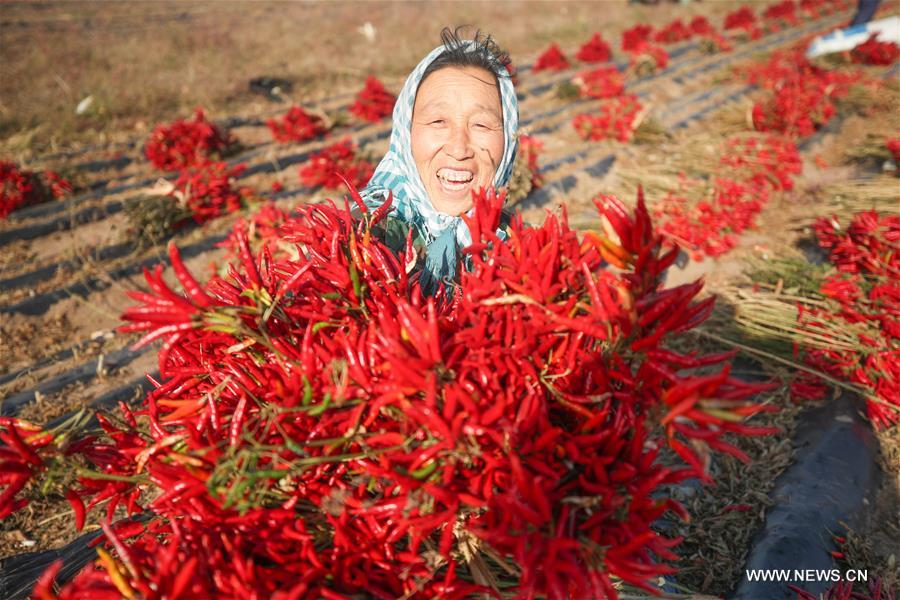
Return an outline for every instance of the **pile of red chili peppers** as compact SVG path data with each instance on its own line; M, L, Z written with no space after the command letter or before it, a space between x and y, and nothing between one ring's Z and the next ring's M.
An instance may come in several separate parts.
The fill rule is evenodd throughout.
M828 15L840 10L846 9L849 3L842 1L818 0L799 0L799 6L800 10L806 13L809 18L816 18Z
M615 580L653 590L678 544L651 527L667 510L686 517L680 504L660 494L662 486L694 475L709 481L704 465L711 450L746 458L725 436L770 433L745 421L765 408L751 400L766 384L749 384L729 376L730 353L706 356L669 350L666 342L701 324L712 311L714 299L697 300L702 282L664 289L663 276L678 254L657 236L641 197L633 214L613 197L595 199L603 227L580 240L562 215L531 228L514 216L505 243L496 237L504 196L483 191L468 222L474 243L464 250L470 269L435 297L422 297L413 239L394 252L378 240L391 200L372 211L352 191L362 217L332 205L306 205L281 228L276 241L295 245L297 258L276 258L267 246L253 253L243 232L238 234L238 257L226 274L201 285L185 267L174 244L168 250L181 292L163 282L161 268L145 273L150 291L130 293L139 304L125 311L126 330L144 332L141 344L161 339L160 379L140 409L98 416L98 430L47 431L13 419L0 420L1 515L21 508L39 488L65 493L82 525L87 509L124 507L145 520L104 523L100 556L60 591L58 597L203 597L342 598L362 594L368 597L460 598L512 588L523 597L616 597ZM684 460L684 468L664 467L656 459L666 445ZM50 598L53 567L35 593Z
M852 62L869 65L884 66L890 65L897 61L900 56L900 46L893 42L883 42L878 40L876 33L869 37L867 41L855 47L851 53Z
M692 19L690 23L686 24L680 19L674 20L652 35L653 41L662 44L671 44L689 40L693 38L698 37L704 40L710 39L720 41L720 46L724 49L730 49L730 44L727 40L709 21L706 17L699 15ZM643 41L648 41L648 37L644 35L636 35L631 41L632 46L638 46Z
M539 159L543 149L543 144L539 139L534 136L524 134L520 134L517 161L524 161L530 174L531 190L540 188L544 181L543 175L540 171Z
M793 189L793 178L802 172L802 164L794 140L814 133L836 114L836 100L847 94L852 84L864 81L862 73L823 69L809 62L799 47L790 50L774 52L768 59L750 65L746 70L747 81L764 88L766 96L752 106L753 127L759 132L773 132L764 136L740 134L731 138L724 146L718 169L706 181L682 179L679 189L669 191L653 209L660 223L660 231L698 259L704 256L716 257L730 251L737 242L737 235L753 225L756 217L768 201L773 191ZM734 16L732 23L749 22L743 17Z
M893 160L898 167L900 167L900 138L889 138L885 140L885 146L890 153Z
M312 154L309 160L300 167L298 172L300 181L303 185L310 187L323 187L331 189L336 189L342 187L344 181L348 181L355 187L364 187L372 177L375 167L371 162L362 157L358 156L358 148L351 138L347 138Z
M631 57L630 62L632 68L642 74L646 71L655 72L666 68L668 64L669 56L665 49L658 45L645 41L639 43L630 53Z
M678 244L694 258L717 257L733 249L738 240L738 235L754 225L757 216L767 203L773 191L793 189L793 178L801 172L802 164L796 146L789 140L775 136L754 136L736 136L725 143L718 168L708 180L682 178L679 189L669 191L654 207L654 215L660 221L659 231Z
M784 1L768 6L762 13L763 19L767 21L767 25L771 28L781 28L791 26L798 26L800 23L797 13L798 5L792 0L782 0Z
M813 225L819 245L830 253L829 260L837 269L822 280L819 291L826 301L824 305L816 307L799 306L798 319L801 328L828 337L830 329L837 323L844 332L849 332L857 338L857 348L841 346L805 348L804 360L810 365L839 379L856 383L873 394L867 403L868 416L878 427L888 427L900 422L900 217L871 211L856 213L849 225L843 225L835 218L821 218Z
M385 88L382 82L373 76L368 76L363 88L358 94L354 102L349 108L349 112L361 120L374 123L379 121L391 115L397 98Z
M668 65L668 53L660 46L655 44L650 40L653 33L653 27L645 24L640 24L622 32L621 48L630 55L633 69L639 64L644 65L649 65L651 70L662 70Z
M724 22L724 29L727 31L737 30L742 32L753 40L757 39L762 36L763 32L757 25L757 18L753 11L747 6L743 6L726 15Z
M624 75L614 67L599 67L594 69L581 72L572 82L578 86L580 95L585 98L606 99L615 97L624 93L625 89Z
M164 171L174 171L199 165L216 158L221 158L236 142L229 132L206 120L203 110L198 108L195 113L193 120L178 120L170 124L161 124L154 129L145 145L144 154L153 165Z
M585 140L598 141L608 139L616 139L623 142L630 140L637 125L637 120L643 108L636 95L630 94L624 94L601 103L595 111L577 114L573 119L572 125L580 137Z
M12 211L22 207L64 197L72 192L72 185L55 171L45 171L40 174L20 168L17 164L11 161L0 160L0 219L5 219Z
M658 31L654 33L653 38L657 43L666 44L671 44L688 40L692 37L693 33L689 27L678 17Z
M582 62L589 63L598 63L610 61L611 56L611 48L602 38L601 33L596 33L584 44L580 47L576 54L576 59Z
M747 78L749 82L766 90L768 95L753 105L752 112L753 125L759 131L773 131L792 137L804 137L810 135L829 121L836 113L835 101L846 95L851 85L861 80L861 73L827 70L813 65L804 55L802 46L786 51L776 51L766 60L750 66L747 70Z
M266 123L276 141L281 142L301 142L315 138L325 134L327 129L321 117L307 112L298 106L292 106L281 119L268 119Z
M236 187L234 183L247 167L242 163L231 167L227 162L207 162L202 164L183 169L174 183L174 188L169 194L189 210L194 221L199 224L232 212L238 211L256 198L256 192L251 187Z
M569 61L556 43L552 43L538 58L533 65L532 72L538 72L546 70L557 71L568 69L570 65Z
M643 43L648 42L653 32L653 26L646 24L638 24L623 31L620 46L623 51L630 52Z

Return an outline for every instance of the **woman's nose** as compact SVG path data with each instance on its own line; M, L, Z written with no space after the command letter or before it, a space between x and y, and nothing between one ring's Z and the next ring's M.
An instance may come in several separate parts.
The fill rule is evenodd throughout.
M452 158L456 160L463 160L471 158L474 154L471 144L470 137L467 128L463 127L452 127L447 141L444 148L445 152Z

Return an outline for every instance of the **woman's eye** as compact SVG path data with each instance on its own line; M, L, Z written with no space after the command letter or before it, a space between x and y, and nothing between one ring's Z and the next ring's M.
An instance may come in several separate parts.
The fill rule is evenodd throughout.
M442 119L434 119L436 120L432 120L429 124L435 124L439 125L444 123L444 120Z

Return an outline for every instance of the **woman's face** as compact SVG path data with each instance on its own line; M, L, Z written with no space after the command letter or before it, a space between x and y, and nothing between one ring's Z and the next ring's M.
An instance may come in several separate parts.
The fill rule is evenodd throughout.
M433 207L441 213L457 216L472 208L472 190L490 186L504 150L503 118L499 91L494 75L478 67L446 67L431 73L418 87L414 106L411 133L412 155Z

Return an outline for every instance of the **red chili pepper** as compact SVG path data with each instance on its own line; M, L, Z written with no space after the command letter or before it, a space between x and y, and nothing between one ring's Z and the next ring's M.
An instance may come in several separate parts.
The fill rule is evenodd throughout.
M232 417L229 432L229 442L232 447L237 447L243 434L244 421L246 417L247 404L248 400L246 395L242 395L239 400Z
M213 301L206 293L196 280L187 269L181 259L180 252L174 242L170 242L168 248L169 257L175 274L191 301L201 308L205 308L211 305Z
M66 499L71 505L74 512L75 520L75 527L76 531L82 531L84 527L86 513L84 503L77 493L72 490L68 490L65 495Z

